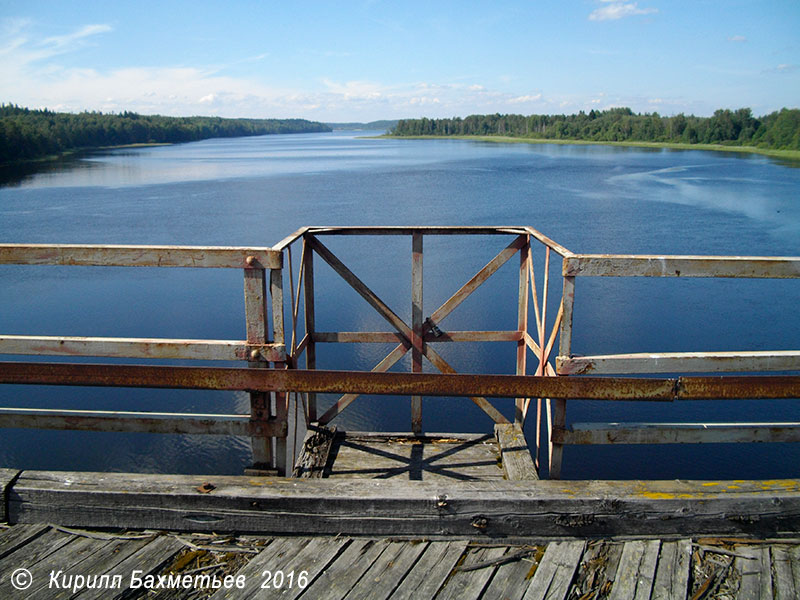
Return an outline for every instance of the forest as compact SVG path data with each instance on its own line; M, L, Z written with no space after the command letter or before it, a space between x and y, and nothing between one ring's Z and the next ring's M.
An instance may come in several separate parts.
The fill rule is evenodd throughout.
M0 108L0 164L35 159L84 149L135 144L175 143L222 137L234 137L269 134L324 132L331 131L330 127L321 123L298 119L234 119L214 117L174 117L141 115L131 112L116 113L84 112L75 114L23 108L4 103Z
M733 111L726 109L717 110L711 117L686 116L682 114L666 117L655 113L635 114L630 108L614 108L602 111L581 112L571 115L473 115L465 118L401 120L389 134L396 136L506 136L533 139L578 140L601 142L648 142L745 146L769 149L800 150L800 110L785 108L761 117L754 117L750 108L743 108Z

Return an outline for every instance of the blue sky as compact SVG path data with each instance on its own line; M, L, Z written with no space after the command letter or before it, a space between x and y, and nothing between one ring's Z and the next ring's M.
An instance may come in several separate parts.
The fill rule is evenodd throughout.
M481 2L436 0L307 2L110 1L0 0L0 102L66 111L101 110L105 112L131 110L147 114L303 118L326 121L366 121L385 118L465 116L478 113L565 113L627 105L637 112L709 115L717 108L751 107L757 115L800 104L800 0L678 0L542 0Z

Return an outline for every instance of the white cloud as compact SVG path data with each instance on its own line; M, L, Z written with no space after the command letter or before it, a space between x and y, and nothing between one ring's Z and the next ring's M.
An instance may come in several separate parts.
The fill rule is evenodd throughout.
M588 16L589 20L599 21L612 20L617 20L626 17L637 15L651 14L659 11L655 8L638 8L638 2L624 2L616 0L602 0L606 5L596 9Z
M728 36L727 41L737 43L743 43L747 41L747 37L740 35L736 35L732 36Z
M508 99L508 103L515 104L533 102L541 99L543 94L539 93L534 95L529 95L519 96Z

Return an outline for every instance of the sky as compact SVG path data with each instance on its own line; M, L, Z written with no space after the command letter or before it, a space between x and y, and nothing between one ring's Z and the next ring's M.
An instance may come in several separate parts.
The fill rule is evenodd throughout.
M287 1L125 0L84 1L0 0L0 103L71 112L90 110L183 116L202 115L263 118L303 118L328 122L364 122L381 119L462 116L492 113L563 114L625 106L642 113L711 115L716 109L750 107L757 116L800 104L800 0L496 0L492 2L436 0Z

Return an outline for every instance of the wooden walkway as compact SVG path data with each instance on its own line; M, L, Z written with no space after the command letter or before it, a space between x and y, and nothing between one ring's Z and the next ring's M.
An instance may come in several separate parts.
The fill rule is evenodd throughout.
M351 537L289 537L223 536L153 532L109 533L68 529L41 524L12 526L0 530L0 597L9 599L70 598L140 598L157 591L160 598L266 598L330 600L444 599L573 600L581 599L800 598L800 540L682 539L672 540L582 541L554 541L522 545L457 540L453 541L401 540ZM25 591L14 588L11 577L21 569L28 569L31 584ZM224 582L226 577L231 589L214 588L213 581ZM13 579L19 586L28 580Z

